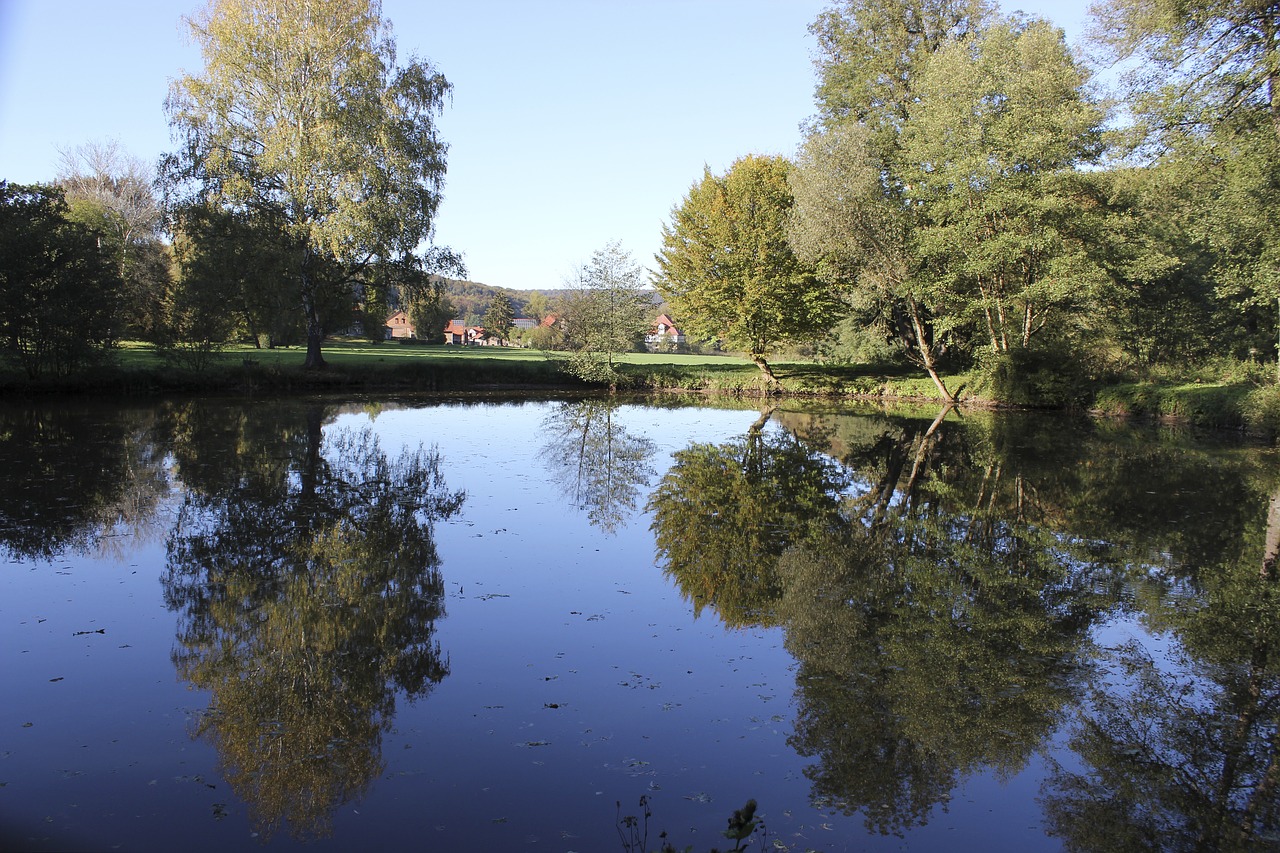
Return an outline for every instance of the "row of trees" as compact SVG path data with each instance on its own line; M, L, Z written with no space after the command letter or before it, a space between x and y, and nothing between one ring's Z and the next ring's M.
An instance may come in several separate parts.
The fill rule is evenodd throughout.
M845 0L821 15L811 28L819 41L817 111L796 158L744 156L720 176L707 171L674 210L657 262L656 284L691 330L742 348L769 374L764 355L787 341L819 339L834 326L827 347L849 356L876 338L930 374L944 400L954 396L943 380L943 366L977 366L1008 397L1022 385L1060 381L1064 372L1185 362L1223 353L1244 357L1272 351L1280 277L1274 234L1280 176L1280 17L1274 4L1113 0L1098 7L1094 44L1130 68L1119 109L1110 111L1058 29L1043 21L999 14L984 0Z
M430 301L431 273L465 273L456 253L430 244L446 167L447 148L434 123L451 91L449 82L425 60L399 62L391 29L377 0L349 0L281 6L266 0L216 0L186 23L204 58L204 72L174 82L165 106L179 148L160 163L158 203L149 171L110 146L87 149L54 187L7 187L0 201L8 238L0 248L6 299L35 307L4 307L5 345L33 374L74 370L85 358L68 354L69 339L79 338L90 352L103 349L123 334L201 352L239 332L270 343L306 341L308 368L323 367L322 342L327 332L364 322L380 330L395 293L406 301ZM100 332L71 311L84 301L101 301L110 328ZM95 241L100 274L70 256Z

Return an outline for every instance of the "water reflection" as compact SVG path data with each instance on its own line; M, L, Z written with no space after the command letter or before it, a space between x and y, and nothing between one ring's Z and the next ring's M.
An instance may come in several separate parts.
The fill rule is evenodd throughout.
M7 478L0 492L0 546L14 559L51 559L60 554L110 551L120 538L146 538L156 535L156 507L171 489L162 454L149 438L155 415L148 409L122 409L114 407L89 407L46 402L36 406L0 406L0 462Z
M844 469L807 447L788 431L765 429L773 411L764 411L742 439L720 444L695 444L675 454L673 464L648 501L659 558L697 614L709 605L726 625L733 627L775 623L774 609L782 591L776 561L790 545L824 537L833 528L843 527L839 499L848 479Z
M586 512L591 523L606 533L612 534L635 512L641 490L655 473L650 461L656 446L650 438L630 433L617 418L618 403L607 399L589 399L580 401L559 403L543 421L543 453L549 475L572 505Z
M1109 435L1026 419L957 417L945 409L930 419L773 413L783 430L766 431L766 412L740 441L682 450L650 501L658 556L697 612L710 605L728 627L779 624L798 665L793 750L815 761L806 769L815 806L861 816L871 832L899 834L928 822L964 779L982 772L1006 779L1020 772L1082 705L1093 714L1071 742L1086 760L1103 760L1109 770L1078 777L1061 770L1050 803L1055 829L1082 849L1117 849L1102 827L1125 825L1151 839L1170 832L1207 837L1196 809L1236 828L1274 827L1280 769L1275 748L1280 695L1269 645L1280 635L1274 561L1280 542L1280 511L1274 503L1265 535L1256 531L1260 488L1239 456L1194 449L1153 436ZM1187 650L1182 664L1200 673L1194 690L1162 664L1127 650L1116 657L1136 687L1118 691L1096 663L1095 630L1137 601L1155 630L1176 630ZM1269 544L1261 575L1255 547L1250 570L1225 569L1208 555L1238 554L1251 529ZM1214 829L1205 850L1231 846L1230 835ZM1163 742L1135 744L1165 727ZM1120 766L1147 768L1132 778L1118 771Z
M412 699L423 696L449 673L448 661L434 637L435 624L444 614L442 583L432 524L458 512L465 497L444 487L439 455L421 448L389 458L369 431L322 432L326 411L321 406L247 409L190 404L170 411L167 432L187 490L168 544L168 563L163 582L166 604L179 613L178 646L172 658L182 678L213 695L196 731L217 746L225 778L252 809L259 832L269 835L286 823L296 836L326 835L333 808L363 794L382 769L381 739L392 723L397 690Z
M134 410L43 405L0 409L0 458L11 475L0 495L0 548L20 559L102 551L149 535L166 544L163 591L178 627L151 638L208 706L194 724L265 837L324 836L339 804L366 797L370 813L420 799L461 824L447 846L518 847L499 819L521 832L562 808L584 824L593 820L600 763L626 759L601 737L580 776L573 754L600 719L642 746L653 789L672 792L665 814L691 802L672 766L705 765L708 799L746 778L772 813L794 813L797 834L827 821L837 845L858 846L861 832L906 835L952 806L956 828L991 809L1005 822L1041 808L1050 839L1030 829L1028 848L1258 850L1280 847L1280 671L1280 476L1272 452L1184 441L1178 434L1033 418L932 411L906 415L779 408L701 421L743 424L733 439L702 426L651 491L657 443L634 428L633 412L601 401L494 407L484 417L536 418L545 432L513 456L481 434L458 442L445 408L405 409L373 423L377 408L274 401L243 405L205 401ZM450 672L436 629L445 605L435 523L458 514L464 495L448 489L435 451L385 452L371 431L336 429L337 415L371 423L387 437L438 427L462 474L540 464L586 517L559 515L550 549L593 526L623 536L598 544L632 591L565 551L546 555L555 579L589 571L604 593L581 592L581 620L548 613L544 596L494 594L460 599L450 622L450 650L511 649L509 636L536 637L574 669L547 672L518 660L481 666L416 716L399 698L427 696ZM12 615L8 659L27 757L44 750L75 772L68 747L113 695L107 684L144 671L134 650L147 640L116 628L146 610L127 583L147 557L72 562ZM671 654L653 665L662 703L610 704L587 672L632 665L637 623ZM433 746L443 767L465 755L471 773L399 775L383 741L398 710L402 729L446 728L462 745ZM451 582L488 585L522 557L518 536L479 538L452 524L441 547L471 554ZM676 605L627 531L645 505L662 567L689 604ZM503 483L502 510L545 506L545 483L522 474ZM136 610L56 609L87 589L115 594ZM956 792L984 777L1013 780L996 802L963 802ZM160 746L136 735L132 743L176 767L192 756L166 734ZM425 824L377 827L374 846L405 846ZM723 638L685 628L689 608L731 628ZM765 691L703 695L722 672ZM70 664L90 652L111 677L88 679ZM483 809L468 800L495 780L509 789ZM11 572L18 592L43 582L35 566ZM750 723L737 739L720 736L739 709ZM775 693L791 694L794 713L767 703ZM524 761L533 744L552 760ZM149 671L135 683L170 681Z
M1280 590L1276 562L1280 552L1280 494L1274 492L1245 532L1246 551L1210 566L1199 566L1193 576L1153 575L1140 579L1145 592L1138 599L1148 622L1171 640L1173 652L1160 662L1137 641L1109 650L1107 676L1092 683L1087 708L1072 729L1070 747L1086 765L1083 773L1056 762L1045 802L1051 832L1065 839L1072 850L1147 849L1237 851L1274 850L1280 843L1280 663ZM1255 498L1255 510L1265 502Z

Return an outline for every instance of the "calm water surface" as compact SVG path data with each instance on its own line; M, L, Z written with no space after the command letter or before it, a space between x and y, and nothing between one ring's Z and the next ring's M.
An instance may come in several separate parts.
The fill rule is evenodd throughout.
M1224 440L1039 417L888 412L793 405L756 409L555 401L312 400L243 402L211 399L133 407L50 402L0 406L0 849L199 850L247 848L618 851L647 825L651 850L663 829L678 848L730 847L720 832L735 809L756 798L765 826L751 850L1273 850L1280 847L1280 582L1280 473L1275 452Z

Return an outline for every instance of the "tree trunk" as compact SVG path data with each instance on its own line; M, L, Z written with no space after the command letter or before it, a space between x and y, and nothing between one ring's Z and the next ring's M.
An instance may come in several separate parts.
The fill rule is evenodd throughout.
M777 379L763 355L753 353L751 357L756 366L761 370L771 387L777 386L779 384Z
M927 340L923 323L919 315L919 308L915 300L909 300L909 307L911 320L922 365L936 386L944 402L949 405L954 406L956 401L939 376L933 356L931 343Z
M324 335L324 330L314 303L314 298L308 297L304 299L307 330L307 352L304 364L304 369L311 370L323 370L327 365L322 354L322 347Z
M304 245L302 252L301 278L302 304L306 326L307 344L307 352L304 366L304 370L322 370L327 366L322 354L324 331L317 304L316 291L319 285L312 276L309 264L314 255L309 245Z

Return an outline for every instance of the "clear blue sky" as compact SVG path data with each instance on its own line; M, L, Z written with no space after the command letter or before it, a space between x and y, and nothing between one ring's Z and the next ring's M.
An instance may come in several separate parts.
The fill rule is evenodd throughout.
M445 202L437 222L437 241L464 252L471 279L496 286L554 288L603 244L618 239L640 264L651 267L663 224L706 165L719 172L747 153L792 155L800 140L799 124L813 112L813 41L806 28L829 3L824 0L384 0L383 12L393 23L402 59L413 53L434 63L455 86L453 103L440 122L451 148ZM171 79L201 70L199 51L187 40L180 18L203 7L197 0L0 0L0 178L22 183L53 180L60 152L89 141L116 140L130 153L151 162L172 146L162 105ZM1075 40L1080 33L1087 3L1064 0L1006 0L1005 6L1049 18Z

